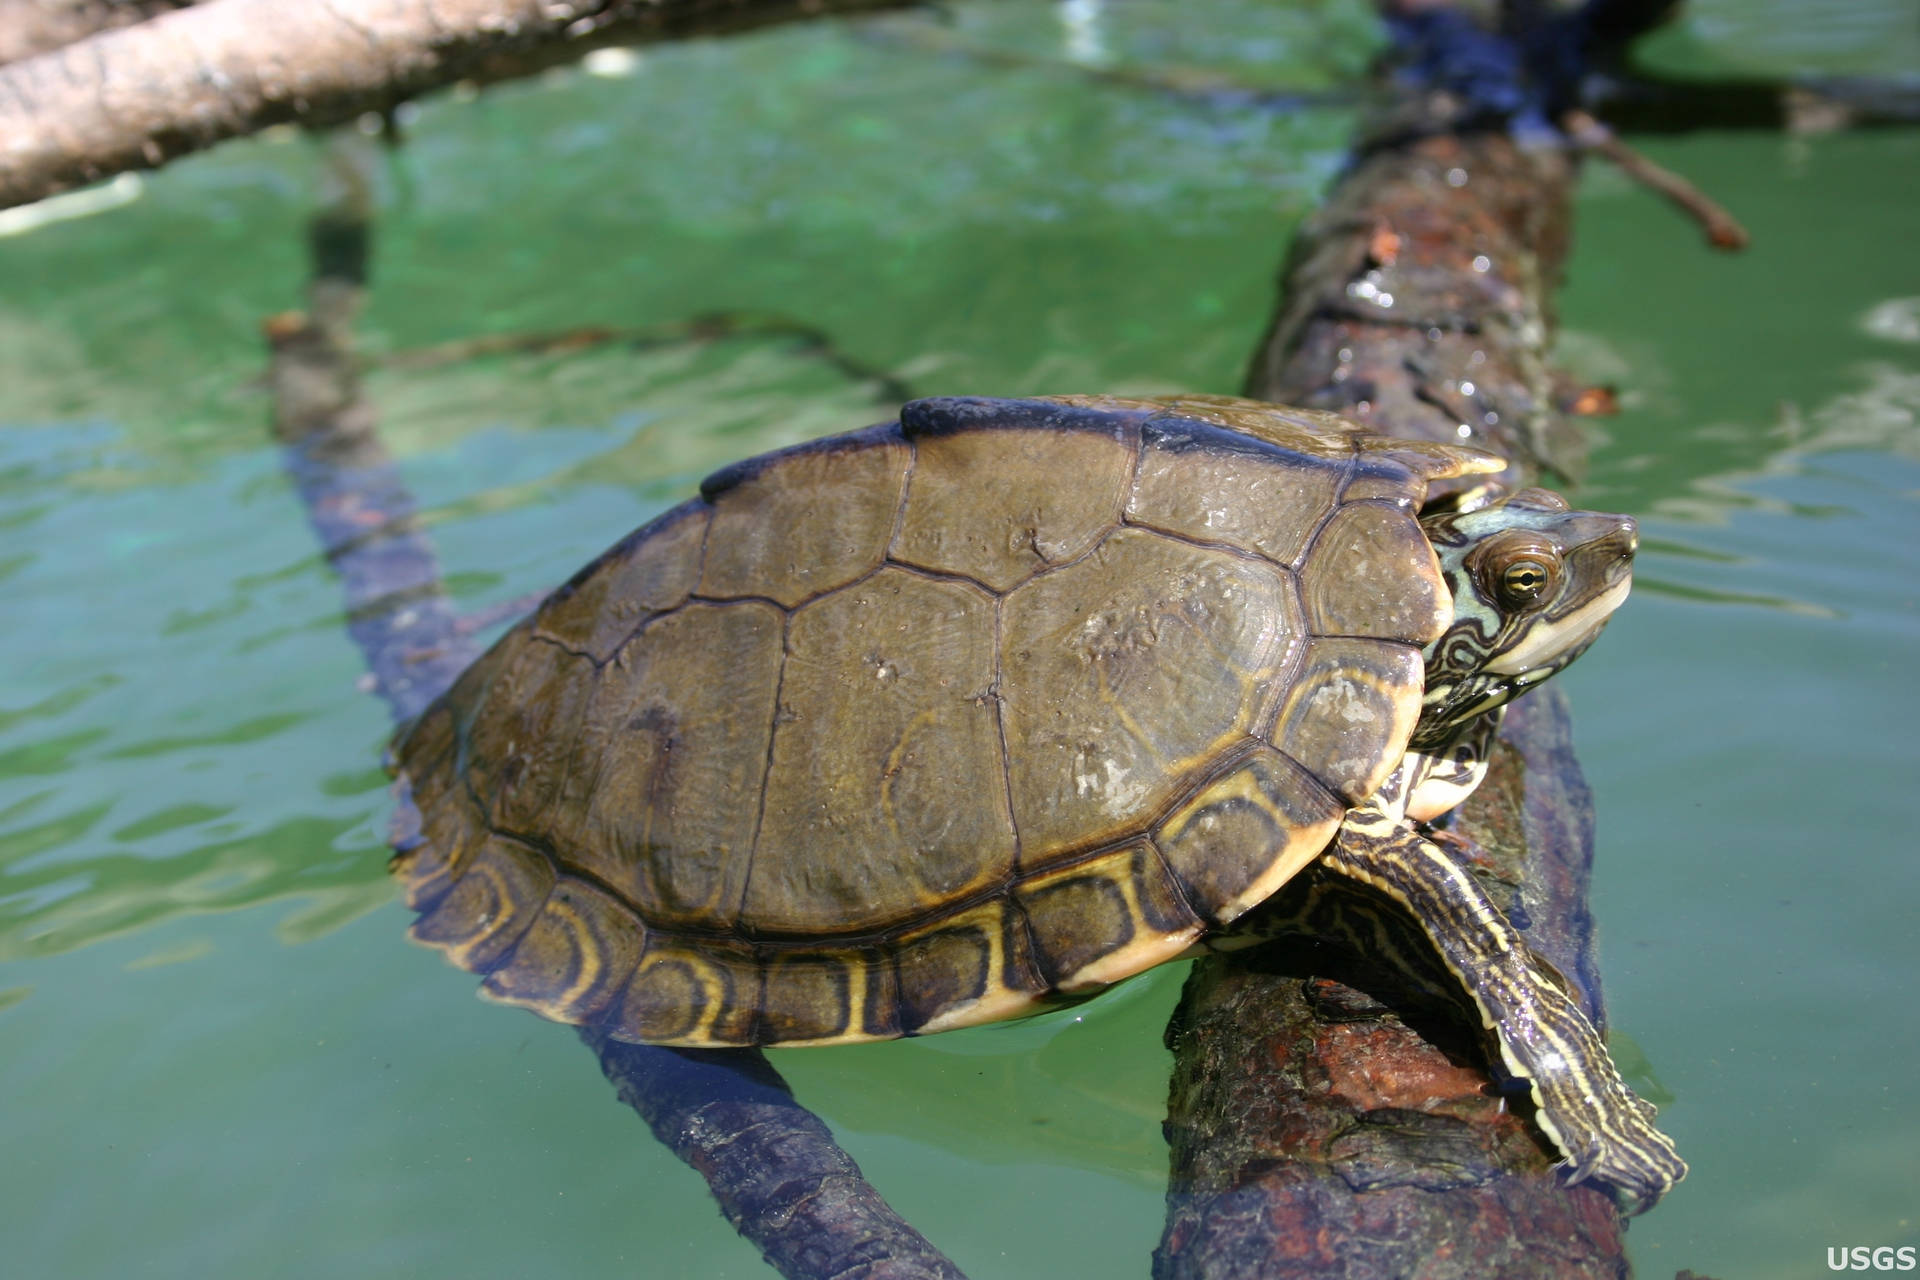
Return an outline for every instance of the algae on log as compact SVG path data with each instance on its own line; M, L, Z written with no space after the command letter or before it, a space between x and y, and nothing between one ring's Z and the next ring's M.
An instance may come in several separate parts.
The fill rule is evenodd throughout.
M1172 1159L1166 1228L1154 1262L1160 1280L1283 1274L1298 1277L1615 1277L1627 1274L1621 1216L1608 1192L1592 1185L1566 1186L1552 1168L1560 1156L1491 1083L1477 1025L1451 982L1391 906L1309 873L1288 887L1270 909L1294 917L1287 941L1198 961L1167 1034L1177 1059L1166 1124ZM1367 148L1296 239L1283 273L1281 303L1248 373L1247 395L1345 412L1388 434L1481 444L1512 459L1506 482L1568 481L1581 470L1581 435L1557 412L1546 353L1551 330L1550 292L1566 252L1575 165L1564 150L1524 150L1504 133L1413 133ZM1486 782L1450 821L1488 891L1542 955L1575 980L1597 1024L1602 1014L1585 902L1593 828L1589 794L1572 752L1565 700L1551 684L1513 704ZM1346 943L1361 928L1393 942L1361 952Z

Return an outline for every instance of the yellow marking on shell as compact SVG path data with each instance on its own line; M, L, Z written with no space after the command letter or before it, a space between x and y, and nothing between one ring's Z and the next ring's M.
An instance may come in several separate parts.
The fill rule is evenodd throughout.
M1265 736L1350 804L1360 804L1376 794L1400 762L1400 754L1418 719L1420 655L1413 649L1367 638L1320 638L1309 648L1301 674L1287 694ZM1401 671L1369 669L1366 663L1399 664Z
M455 881L466 873L489 834L486 823L471 813L467 821L460 823L455 833L450 838L444 838L444 856L447 877ZM472 804L465 793L463 784L457 781L454 786L462 788L460 803Z
M486 884L492 899L488 912L477 921L478 929L465 942L439 944L449 960L461 968L473 971L477 968L472 959L474 950L491 941L502 913L511 916L512 912L506 879L499 869L491 863L482 861L474 864L460 877L477 876Z
M1104 668L1099 671L1101 700L1112 712L1122 726L1161 767L1162 776L1184 777L1199 773L1225 756L1255 734L1256 721L1272 719L1272 715L1262 712L1260 691L1270 687L1281 674L1283 664L1269 663L1252 672L1244 671L1209 634L1201 633L1203 641L1220 658L1219 665L1241 690L1232 722L1210 742L1184 756L1168 760L1152 747L1152 736L1134 717L1126 702L1110 685Z
M1429 481L1478 474L1494 474L1505 470L1508 464L1503 457L1473 446L1424 441L1384 435L1362 431L1354 437L1364 452L1386 454L1412 470L1424 480Z
M903 1038L907 1033L898 1031L882 1034L852 1029L858 1022L850 1022L848 1030L843 1033L811 1038L790 1039L771 1042L761 1047L768 1049L810 1048L862 1043L875 1043ZM671 1043L682 1044L688 1043L677 1041Z
M847 1005L847 1016L842 1028L843 1033L852 1031L855 1027L864 1027L870 963L856 953L843 967L846 975ZM849 1038L844 1034L833 1038L840 1040Z
M735 1043L731 1041L718 1041L713 1034L713 1027L723 1010L727 984L716 966L705 958L688 950L643 956L630 981L637 981L653 968L671 965L684 969L703 993L702 1012L691 1028L684 1035L645 1042L690 1047L708 1047Z
M1069 975L1058 984L1057 990L1071 994L1109 986L1180 955L1206 930L1199 924L1172 933L1145 929L1147 917L1140 904L1136 884L1129 864L1123 872L1106 874L1104 878L1119 887L1128 913L1136 923L1136 936L1125 945L1101 956Z
M1033 994L1018 991L1001 985L996 988L990 978L988 991L980 998L953 1006L925 1023L915 1031L914 1035L927 1035L961 1027L1014 1019L1044 1011L1044 1007Z
M585 920L571 902L557 894L550 897L543 914L550 912L562 922L571 943L578 973L574 982L547 1003L556 1008L567 1009L575 1007L591 989L605 971L604 957L599 947L589 944L593 936Z
M1244 890L1223 902L1216 911L1219 923L1227 924L1271 896L1323 852L1340 826L1341 815L1339 811L1320 821L1302 826L1290 817L1260 788L1250 767L1241 767L1213 782L1158 828L1161 838L1176 843L1191 823L1211 821L1211 810L1223 802L1237 800L1247 802L1269 818L1285 839L1270 863Z
M981 996L949 1005L913 1031L915 1035L933 1034L950 1029L1019 1017L1040 1010L1034 994L1012 988L1007 982L1004 928L1005 904L996 902L942 922L940 931L972 927L986 939L988 959Z

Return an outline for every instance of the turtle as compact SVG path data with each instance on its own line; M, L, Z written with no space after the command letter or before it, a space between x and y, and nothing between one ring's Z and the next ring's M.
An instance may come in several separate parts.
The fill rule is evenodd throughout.
M412 824L395 842L415 937L480 976L488 996L632 1042L705 1047L830 1044L918 1035L1040 1012L1211 944L1309 864L1380 890L1412 915L1469 997L1574 1178L1598 1177L1632 1208L1657 1201L1687 1168L1618 1073L1576 999L1424 824L1457 805L1481 780L1502 706L1584 652L1628 591L1637 533L1630 517L1578 511L1543 488L1500 494L1480 482L1504 460L1464 445L1386 438L1336 415L1219 397L948 398L908 402L894 421L739 461L589 563L504 636L396 739L390 755ZM1422 508L1442 483L1471 495Z

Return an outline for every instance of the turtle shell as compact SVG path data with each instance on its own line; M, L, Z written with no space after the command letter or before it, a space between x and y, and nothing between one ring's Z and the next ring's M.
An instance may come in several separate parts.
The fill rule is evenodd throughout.
M1378 438L1335 416L1213 397L1155 401L1073 397L1023 401L929 399L904 406L899 421L755 458L714 473L694 499L635 532L585 568L496 644L398 741L395 758L421 825L396 861L418 915L412 934L478 974L493 997L633 1040L684 1045L835 1042L922 1033L1031 1012L1166 961L1263 900L1327 846L1348 808L1370 795L1400 759L1420 711L1423 648L1448 625L1452 605L1416 516L1430 480L1501 466L1479 450Z

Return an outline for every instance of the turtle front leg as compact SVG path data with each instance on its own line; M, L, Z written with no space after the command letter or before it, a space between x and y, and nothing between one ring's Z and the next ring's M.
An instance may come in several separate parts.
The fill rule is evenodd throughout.
M1646 1211L1688 1172L1669 1139L1653 1126L1654 1107L1634 1095L1619 1074L1593 1024L1463 866L1439 846L1377 804L1352 810L1324 861L1330 867L1387 894L1410 912L1471 998L1496 1041L1508 1071L1529 1084L1540 1128L1564 1155L1575 1182L1597 1177L1617 1189L1628 1212Z

